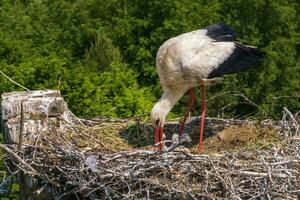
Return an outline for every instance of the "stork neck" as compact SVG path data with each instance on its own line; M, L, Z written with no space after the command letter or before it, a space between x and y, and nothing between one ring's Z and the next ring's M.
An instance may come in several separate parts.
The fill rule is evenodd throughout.
M168 114L175 104L182 96L186 90L185 90L182 88L181 88L177 90L170 90L166 88L164 88L164 92L162 96L159 101L155 104L151 112L151 118L153 126L158 126L163 127L164 125L167 114ZM156 120L159 120L159 124L157 124Z
M178 91L170 90L165 90L161 98L160 99L157 103L157 105L162 112L163 110L164 115L166 116L170 111L176 103L183 95L185 92L185 90L176 90Z
M168 91L165 91L162 96L158 102L158 103L161 108L161 109L168 110L168 112L170 111L178 100L180 98L175 98L177 97L176 94Z

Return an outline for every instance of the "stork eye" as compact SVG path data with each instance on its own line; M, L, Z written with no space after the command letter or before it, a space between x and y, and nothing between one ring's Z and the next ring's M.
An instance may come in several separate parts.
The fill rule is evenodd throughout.
M157 119L156 121L156 125L159 126L159 121L161 120Z

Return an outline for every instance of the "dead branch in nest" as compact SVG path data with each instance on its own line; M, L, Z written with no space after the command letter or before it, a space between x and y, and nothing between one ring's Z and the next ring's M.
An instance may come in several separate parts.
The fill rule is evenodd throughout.
M283 109L283 117L281 121L282 127L282 132L283 132L285 136L299 136L300 134L300 125L298 121L297 122L297 117L298 113L297 112L294 116L285 106Z

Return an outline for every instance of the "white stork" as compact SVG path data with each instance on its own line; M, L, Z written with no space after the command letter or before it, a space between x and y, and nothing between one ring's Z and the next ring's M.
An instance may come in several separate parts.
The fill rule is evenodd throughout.
M205 87L211 82L218 79L224 75L236 73L240 71L248 69L262 60L265 54L254 47L241 44L235 41L236 32L233 28L223 23L218 23L199 30L188 32L168 40L158 49L156 60L157 71L163 90L162 96L154 106L151 112L151 121L154 128L154 143L160 143L160 150L162 150L163 129L166 117L177 101L190 89L190 96L188 109L190 110L194 101L193 92L192 88L196 86L200 85L202 90L202 109L200 133L199 145L199 149L203 149L202 141L206 108L205 91Z

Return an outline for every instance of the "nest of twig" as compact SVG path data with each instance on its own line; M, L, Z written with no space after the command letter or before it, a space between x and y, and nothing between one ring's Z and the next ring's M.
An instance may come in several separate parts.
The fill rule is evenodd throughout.
M42 132L37 135L34 140L23 140L23 147L20 152L15 145L3 146L11 156L9 160L24 172L33 176L45 188L51 186L53 197L57 199L181 199L281 199L295 199L300 198L300 140L294 139L287 139L283 142L274 144L259 150L229 152L216 155L200 154L192 154L184 148L179 147L172 151L163 153L155 150L147 150L135 149L126 143L126 137L122 138L113 131L110 135L106 132L96 136L93 131L103 132L108 127L102 126L89 128L90 132L85 129L75 129L69 132ZM114 123L118 130L129 129L127 125Z

